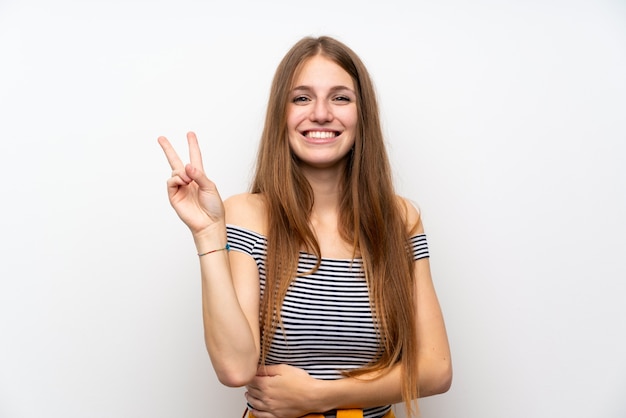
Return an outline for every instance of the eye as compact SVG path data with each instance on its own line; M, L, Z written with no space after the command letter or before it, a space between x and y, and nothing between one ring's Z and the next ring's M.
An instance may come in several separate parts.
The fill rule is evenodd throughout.
M311 100L306 96L302 95L296 95L292 100L293 103L298 104L303 104Z
M346 104L352 102L352 98L346 95L339 95L335 97L334 96L333 101L338 102L342 104Z

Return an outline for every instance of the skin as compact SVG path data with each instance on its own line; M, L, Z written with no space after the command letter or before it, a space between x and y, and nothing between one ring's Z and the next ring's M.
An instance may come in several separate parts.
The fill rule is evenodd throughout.
M356 95L352 78L337 64L319 55L309 59L298 74L290 95L290 102L287 109L287 125L290 148L299 159L301 166L311 171L318 171L327 175L335 175L334 171L343 165L347 154L354 144L357 121Z
M205 341L213 366L220 381L227 386L247 386L246 398L257 418L296 418L310 413L342 408L363 408L401 402L401 363L383 374L327 381L314 379L303 370L288 365L262 366L257 368L260 350L259 307L259 275L256 264L249 256L235 251L219 251L200 258ZM346 157L354 143L357 115L353 81L347 73L333 62L319 55L308 60L296 78L287 111L289 145L298 158L316 197L310 221L324 257L347 258L353 254L350 245L342 240L337 230L340 176L346 162ZM190 164L185 165L165 137L158 138L173 171L167 185L170 202L183 222L189 227L199 253L224 247L226 243L225 225L229 223L267 235L266 212L263 195L238 194L223 202L214 184L205 176L200 149L195 134L189 132L188 139ZM432 281L428 259L416 260L414 283L416 287L419 348L419 387L421 397L448 391L452 377L450 352L442 314ZM417 211L410 203L403 200L407 208L407 227L417 225L416 233L424 232Z

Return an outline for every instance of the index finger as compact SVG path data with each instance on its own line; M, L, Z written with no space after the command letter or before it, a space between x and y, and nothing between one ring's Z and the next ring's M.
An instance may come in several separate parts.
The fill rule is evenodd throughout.
M194 132L188 132L187 135L189 149L190 159L191 164L195 167L201 169L199 170L204 171L201 152L200 149L197 138Z
M158 137L158 142L165 154L169 164L172 170L184 170L184 164L177 154L176 152L168 140L164 136Z
M257 369L256 376L259 377L270 377L274 376L279 375L277 366L269 365L260 365Z

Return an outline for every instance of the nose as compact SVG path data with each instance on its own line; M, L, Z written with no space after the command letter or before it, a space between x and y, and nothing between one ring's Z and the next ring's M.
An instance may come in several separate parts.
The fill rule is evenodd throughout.
M331 121L333 118L332 110L329 103L324 100L316 100L313 105L310 117L312 121L319 123L325 123Z

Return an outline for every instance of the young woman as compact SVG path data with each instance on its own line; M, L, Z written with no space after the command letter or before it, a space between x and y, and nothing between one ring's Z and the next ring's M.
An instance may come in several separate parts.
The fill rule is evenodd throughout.
M444 323L430 274L427 245L419 213L411 203L395 194L379 119L377 103L371 79L359 57L345 45L329 37L303 38L288 52L279 65L273 80L251 193L233 196L223 203L214 184L205 176L199 145L194 133L187 134L191 162L185 166L165 137L158 138L173 171L167 185L170 202L193 235L200 259L205 341L214 368L220 381L227 386L247 386L246 396L250 418L294 418L312 414L335 417L349 410L367 418L392 417L390 405L404 400L411 415L413 399L447 391L451 382L451 359Z

